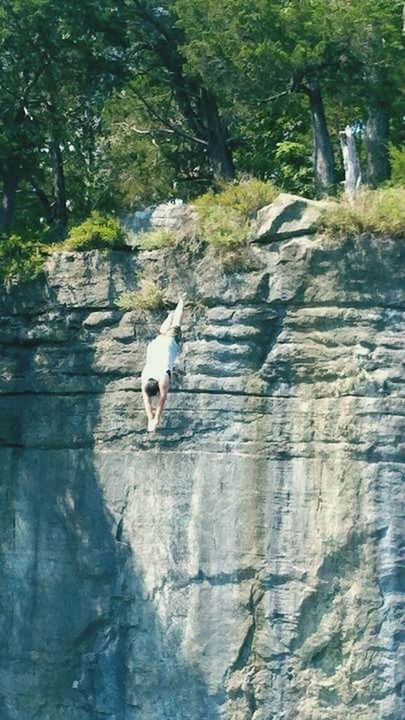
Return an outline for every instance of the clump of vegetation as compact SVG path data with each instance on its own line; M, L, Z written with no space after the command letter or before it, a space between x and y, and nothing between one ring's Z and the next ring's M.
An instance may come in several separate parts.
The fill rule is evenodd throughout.
M141 276L138 289L134 291L126 291L120 295L116 302L117 307L125 311L141 310L148 311L159 310L163 305L163 297L159 288L153 280L144 276Z
M252 217L257 210L273 202L279 193L278 189L271 182L267 182L254 178L237 183L231 183L224 186L222 191L216 194L212 190L198 198L194 201L200 217L204 217L205 212L210 212L213 206L227 209L231 209L238 212L246 219Z
M111 216L105 216L94 210L87 219L79 225L71 229L66 240L63 244L63 248L69 250L117 249L125 247L124 238L124 233L118 220Z
M245 244L249 235L250 221L258 209L272 202L278 193L273 183L252 179L238 184L230 184L224 187L222 192L215 194L211 191L202 196L195 201L198 215L198 230L211 246L219 248L239 248Z
M166 247L170 247L176 244L176 237L173 232L171 232L163 228L156 228L156 229L142 233L138 239L138 244L141 249L146 250L161 249Z
M328 207L320 219L320 229L329 236L353 236L368 232L386 236L397 237L405 235L405 187L388 187L383 189L373 190L362 190L351 204L346 198Z
M23 282L33 279L43 271L44 258L47 253L47 247L38 239L25 240L18 235L13 234L0 236L0 282L6 285L15 282Z
M199 219L199 232L207 241L211 246L219 248L223 247L232 248L239 247L245 243L247 239L249 230L249 224L240 212L232 208L226 208L219 206L213 205L210 209L206 209L204 213Z

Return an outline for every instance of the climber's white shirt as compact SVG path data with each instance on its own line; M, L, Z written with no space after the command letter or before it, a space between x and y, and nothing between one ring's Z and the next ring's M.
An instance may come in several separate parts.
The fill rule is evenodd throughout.
M172 371L175 360L179 350L179 345L172 336L160 335L147 345L146 362L142 372L142 386L151 378L158 380L169 370Z

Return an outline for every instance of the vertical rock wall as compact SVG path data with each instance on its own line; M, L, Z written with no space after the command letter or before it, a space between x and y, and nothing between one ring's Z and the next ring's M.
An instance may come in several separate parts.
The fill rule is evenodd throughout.
M56 254L49 260L45 279L3 294L1 310L0 497L0 720L400 720L403 715L401 692L404 591L401 486L403 466L403 372L404 308L401 242L368 237L332 244L306 235L254 246L255 270L225 275L210 257L173 252ZM146 345L158 328L161 315L118 311L114 303L120 292L133 286L144 271L165 289L169 306L183 288L189 293L184 344L162 426L154 438L146 433L138 382Z

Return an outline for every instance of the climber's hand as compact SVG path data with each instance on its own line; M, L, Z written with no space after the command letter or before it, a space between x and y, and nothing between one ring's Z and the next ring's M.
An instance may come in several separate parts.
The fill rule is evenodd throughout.
M157 424L156 420L153 418L148 421L148 432L152 433L155 432Z

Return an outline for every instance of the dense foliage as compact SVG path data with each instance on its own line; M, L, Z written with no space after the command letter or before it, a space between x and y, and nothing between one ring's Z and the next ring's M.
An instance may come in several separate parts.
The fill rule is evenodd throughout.
M0 283L6 285L18 282L28 281L33 279L42 272L47 251L47 248L37 239L24 239L15 234L4 234L0 239Z
M281 189L314 196L337 191L343 178L338 134L348 123L355 131L366 182L374 187L389 180L391 156L393 182L403 182L402 71L402 0L385 0L248 0L105 0L1 0L0 15L0 232L29 238L40 236L48 243L66 237L69 226L82 222L94 210L107 214L176 197L193 198L236 177L252 176L275 183Z
M63 248L69 250L115 249L121 248L125 246L124 239L124 234L120 224L116 218L103 216L98 211L92 211L89 217L84 221L71 229L66 240L63 244Z
M271 203L278 196L278 191L272 183L251 179L252 180L226 186L219 193L210 191L198 198L195 203L197 211L197 232L211 246L229 251L239 248L245 244L248 238L250 227L250 221L258 209Z

